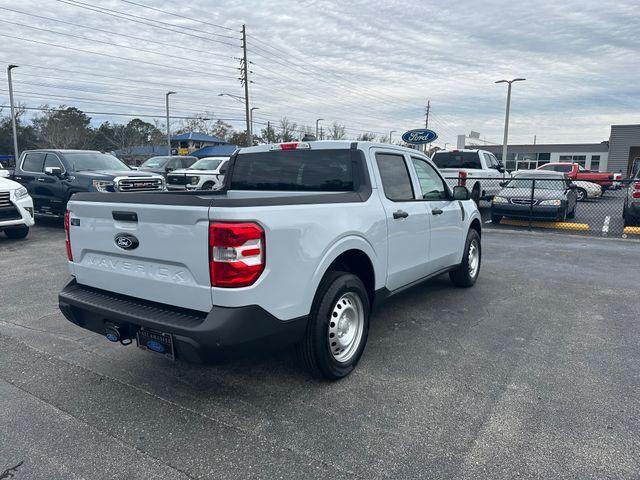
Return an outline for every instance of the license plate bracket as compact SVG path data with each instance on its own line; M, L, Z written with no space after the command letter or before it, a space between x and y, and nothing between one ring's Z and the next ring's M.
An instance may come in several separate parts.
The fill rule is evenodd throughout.
M170 359L175 360L175 352L173 338L172 334L157 331L141 327L136 334L136 341L139 348L161 354Z

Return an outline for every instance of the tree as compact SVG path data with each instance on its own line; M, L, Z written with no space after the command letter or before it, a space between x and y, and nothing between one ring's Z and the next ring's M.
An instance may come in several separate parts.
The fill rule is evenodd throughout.
M165 141L165 137L160 130L153 125L140 119L136 118L130 121L126 124L112 124L108 122L104 122L95 132L93 142L93 147L102 150L123 150L122 155L130 155L132 147L140 146L161 145Z
M57 108L51 108L46 105L42 107L43 113L35 117L32 122L37 138L38 143L45 148L76 149L86 149L90 144L93 137L92 130L90 127L90 118L80 110L74 107L65 107L64 105Z
M278 136L273 126L268 122L266 127L262 130L260 136L260 140L264 143L278 143Z
M246 146L247 144L247 133L244 131L234 131L229 135L228 139L228 143L235 145L242 146Z
M30 148L34 148L38 147L34 130L31 125L25 125L22 119L25 113L24 107L19 105L15 108L16 118L16 123L19 149L22 150ZM11 118L8 110L8 115L0 117L0 154L12 155L14 153L13 142L13 134ZM4 112L0 107L0 113Z
M283 117L280 121L279 127L278 142L290 142L296 140L296 132L298 128L296 123L290 121L287 117Z
M368 132L366 132L359 135L358 134L357 140L360 141L374 141L376 137L375 134Z
M345 130L346 132L345 126L338 123L334 121L329 130L328 134L328 138L334 140L343 140L346 136Z
M206 133L204 134L216 136L224 140L229 136L232 130L231 125L219 119L214 121L215 116L214 112L206 111L201 113L197 114L197 118L182 120L180 128L175 133L177 134L195 132Z

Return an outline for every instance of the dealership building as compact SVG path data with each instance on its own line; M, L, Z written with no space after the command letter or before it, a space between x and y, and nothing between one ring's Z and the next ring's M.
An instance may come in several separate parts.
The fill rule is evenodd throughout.
M640 124L635 125L612 125L609 140L598 143L564 144L533 144L509 145L506 166L508 170L533 169L550 162L568 162L577 163L587 169L596 171L621 173L625 176L637 171L640 167ZM499 160L502 156L502 145L483 145L478 137L468 137L460 135L458 141L458 148L480 148L494 153Z

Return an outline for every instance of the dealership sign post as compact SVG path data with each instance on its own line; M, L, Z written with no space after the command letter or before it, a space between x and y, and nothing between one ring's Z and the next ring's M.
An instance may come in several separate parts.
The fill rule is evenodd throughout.
M406 132L402 135L402 139L405 143L416 145L427 144L432 142L436 140L439 136L434 131L427 129L415 129Z

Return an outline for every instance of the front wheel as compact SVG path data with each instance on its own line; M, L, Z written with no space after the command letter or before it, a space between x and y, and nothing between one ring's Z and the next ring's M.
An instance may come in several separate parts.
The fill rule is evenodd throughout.
M212 182L205 182L202 187L202 190L213 190L214 186L214 183Z
M587 192L585 189L581 188L578 188L576 189L577 201L583 201L587 199Z
M24 226L20 226L22 227L8 229L4 231L6 236L11 239L22 239L26 237L28 235L29 231L29 227Z
M346 376L353 371L363 352L367 340L369 325L370 303L366 288L357 276L344 272L329 272L319 286L311 311L305 337L299 345L299 353L304 364L314 376L330 380L337 380Z
M479 233L474 229L470 229L467 235L462 261L458 267L449 273L450 279L455 286L463 288L467 288L474 285L479 274L481 262L481 245Z

